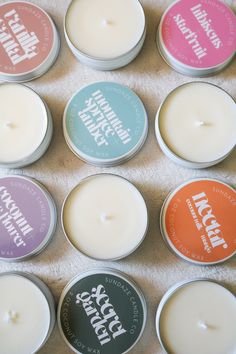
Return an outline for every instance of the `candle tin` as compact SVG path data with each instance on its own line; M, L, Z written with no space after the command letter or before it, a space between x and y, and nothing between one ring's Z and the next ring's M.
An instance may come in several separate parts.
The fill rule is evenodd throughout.
M42 103L44 107L45 112L47 121L47 128L45 134L41 143L36 149L34 152L24 158L20 160L15 161L7 162L0 161L0 168L12 169L15 168L21 168L29 165L32 164L41 158L46 152L50 144L52 138L53 132L53 122L51 114L49 109L45 101L34 91L30 88L26 86L21 84L4 83L0 85L18 85L18 87L22 87L22 89L26 89L30 91L38 97ZM25 135L25 139L27 139L27 135ZM1 96L0 98L0 104L1 102Z
M11 271L13 272L8 272L0 273L0 277L11 275L24 278L30 281L31 282L38 288L45 298L47 302L49 310L50 316L50 324L48 330L47 335L36 352L32 353L33 354L39 351L45 345L51 334L55 325L56 319L55 303L54 300L53 296L50 290L46 284L40 279L36 276L32 274L24 272L16 271ZM16 294L15 296L20 296L20 294ZM11 296L13 296L12 293ZM27 338L24 339L27 340Z
M162 335L161 330L161 318L165 307L168 302L171 301L172 296L174 295L180 290L189 285L193 283L202 282L207 282L212 283L224 288L226 290L231 294L234 296L236 296L232 293L225 287L220 283L214 280L205 278L198 278L196 279L189 280L187 281L183 281L178 283L173 286L165 293L160 302L157 309L156 316L155 325L156 323L156 331L158 339L163 349L166 353L169 353L168 348L167 348Z
M236 239L235 235L236 223L236 190L225 183L215 179L204 178L190 180L182 184L168 195L162 207L160 217L160 227L163 238L167 245L174 254L185 260L197 265L214 265L219 264L229 259L235 255L236 251Z
M63 128L65 139L69 147L74 154L84 161L95 166L106 167L116 166L129 160L141 149L146 140L148 132L148 120L145 108L139 97L132 91L128 88L119 84L111 82L96 82L81 89L74 94L66 106L63 119Z
M78 252L91 259L100 261L104 260L109 261L116 261L124 258L128 256L137 250L144 240L146 236L148 230L149 224L149 219L147 207L146 203L141 193L140 192L130 181L123 177L113 174L103 173L99 173L101 174L96 174L86 177L79 182L69 193L65 199L62 207L61 214L61 222L63 231L66 238L70 245ZM102 176L113 176L115 177L123 180L130 184L137 192L145 206L146 210L146 218L147 218L145 230L142 237L129 252L124 253L118 257L103 258L95 257L90 254L87 252L83 251L78 247L74 244L69 235L69 231L68 233L65 225L64 218L65 209L70 197L77 188L81 186L87 181L92 178L98 177Z
M56 28L52 20L46 12L31 2L19 1L12 1L0 5L1 32L0 41L0 55L1 59L0 68L0 80L15 82L24 82L32 80L44 74L53 64L58 56L60 45L60 39Z
M161 55L168 64L179 73L194 77L202 77L215 74L225 68L232 60L236 51L236 18L233 12L223 1L217 0L203 0L199 1L195 0L177 0L167 8L161 19L157 34L157 44Z
M134 347L141 337L145 328L147 313L147 308L144 296L139 288L127 275L115 270L106 268L102 269L95 269L81 274L72 279L63 290L58 307L58 324L61 335L72 351L79 354L83 354L91 352L103 354L123 354L127 353Z
M235 103L233 97L229 95L226 91L216 85L206 82L200 81L195 82L190 82L179 86L170 92L167 96L163 101L160 106L157 113L155 123L155 132L157 141L163 153L175 163L182 166L182 167L194 169L202 169L210 167L220 163L224 160L231 154L235 147L235 145L229 149L227 153L222 155L219 159L211 161L205 162L200 162L190 161L183 158L174 153L165 141L162 135L160 127L160 117L162 112L165 108L166 101L170 99L172 94L173 94L183 87L186 87L193 84L203 84L215 87L227 94L230 99Z
M146 36L146 27L145 14L143 8L141 4L138 0L137 1L143 14L145 25L141 36L139 40L133 48L129 51L119 56L111 58L105 59L100 58L89 55L82 51L74 45L69 36L66 25L67 17L68 12L74 0L72 0L67 10L64 20L64 31L66 40L69 47L72 52L77 59L82 63L96 70L106 71L113 70L126 66L136 58L143 47Z
M16 175L0 177L0 232L1 236L0 243L0 260L4 261L13 262L24 261L41 253L50 242L55 231L57 219L57 214L55 204L49 192L36 180L26 177Z

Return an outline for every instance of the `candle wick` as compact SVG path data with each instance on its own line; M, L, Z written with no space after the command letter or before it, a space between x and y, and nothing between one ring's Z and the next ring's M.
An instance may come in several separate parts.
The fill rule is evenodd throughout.
M206 126L206 122L202 121L196 121L196 125L200 127L201 126Z
M5 126L8 128L13 128L13 126L12 122L9 121L5 123Z
M200 328L204 330L205 332L208 328L209 330L209 326L206 322L202 321L198 321L200 322L198 323Z
M104 27L105 27L112 24L112 22L106 19L103 19L102 24Z
M7 323L15 323L17 321L18 315L14 310L11 310L7 311L7 312L4 317L4 321Z
M101 216L101 221L104 222L108 221L110 218L110 216L108 214L104 213L102 213Z

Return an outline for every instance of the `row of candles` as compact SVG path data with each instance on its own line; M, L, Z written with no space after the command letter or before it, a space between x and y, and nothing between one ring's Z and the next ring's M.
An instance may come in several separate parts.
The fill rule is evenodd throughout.
M60 41L56 27L48 14L34 4L23 2L10 2L0 6L1 29L0 40L0 79L11 82L0 85L0 159L1 168L19 168L33 163L43 156L49 147L53 131L52 118L47 104L30 88L19 83L41 76L52 66L59 53ZM58 308L58 325L62 336L70 348L77 353L126 353L135 345L142 335L147 318L147 305L141 290L127 275L110 269L99 269L80 274L70 281L62 292ZM144 198L132 183L121 177L107 173L90 176L82 181L69 193L62 207L61 220L66 238L75 249L87 256L99 260L116 260L128 256L140 246L148 230L148 211ZM119 84L107 82L99 82L88 85L76 92L66 106L63 119L64 137L69 147L76 156L92 165L108 167L123 163L134 156L143 147L148 133L148 116L142 101L132 90ZM232 97L220 88L206 82L194 82L175 88L162 103L157 113L155 127L157 140L163 152L175 162L185 167L204 168L217 164L226 158L235 147L236 105ZM210 179L196 179L183 184L174 190L165 200L160 214L160 229L166 243L176 255L194 264L203 265L219 264L235 255L235 227L236 191L221 181ZM199 279L175 285L164 296L156 313L156 331L165 352L176 354L233 354L236 348L235 338L236 306L235 296L222 285L208 279ZM162 17L157 34L157 44L161 54L168 64L181 73L198 77L215 73L223 69L234 57L236 46L236 19L231 9L219 0L177 0L169 7ZM99 70L113 70L128 64L136 57L142 48L146 35L146 22L143 8L137 0L73 0L66 13L64 23L66 40L73 54L83 63ZM24 261L41 253L51 240L57 224L57 212L52 196L38 181L21 175L0 177L0 259L4 261ZM0 306L0 334L1 349L4 354L33 354L42 348L52 332L56 317L53 297L46 285L36 277L27 273L12 272L0 274L1 301ZM14 106L10 102L14 96Z

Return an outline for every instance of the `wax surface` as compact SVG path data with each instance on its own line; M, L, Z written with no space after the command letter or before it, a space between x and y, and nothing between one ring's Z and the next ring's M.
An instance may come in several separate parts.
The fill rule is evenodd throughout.
M86 254L95 258L104 259L119 258L133 251L141 241L145 233L147 226L147 211L145 203L141 195L131 183L119 177L110 175L95 176L83 181L70 195L67 200L64 209L63 218L65 230L70 240L74 246Z
M160 321L161 335L163 341L170 354L236 354L236 299L230 292L220 285L206 281L199 282L191 283L177 291L167 302L162 312Z
M110 59L126 53L132 49L139 41L144 31L145 23L145 19L143 11L137 0L74 0L70 6L66 18L66 30L69 38L75 47L84 53L91 56L102 59Z
M42 142L47 129L47 115L45 107L40 98L33 91L22 85L12 84L4 84L0 86L0 163L3 163L19 161L31 155L39 146Z
M20 276L14 275L6 275L0 277L0 353L4 354L29 354L33 353L39 348L46 338L49 328L50 320L49 306L42 292L29 280ZM9 320L9 312L13 314L13 320Z
M193 83L186 85L180 87L171 93L164 103L160 111L159 122L160 131L163 139L167 145L175 154L184 159L195 162L205 162L214 161L226 155L236 145L236 105L232 98L227 93L213 85L201 83Z

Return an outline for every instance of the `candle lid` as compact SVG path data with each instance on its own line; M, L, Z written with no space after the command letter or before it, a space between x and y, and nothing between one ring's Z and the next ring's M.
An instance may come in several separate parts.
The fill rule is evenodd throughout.
M22 82L31 80L42 75L49 69L56 59L59 51L60 41L56 28L52 20L46 12L34 4L22 1L14 1L5 3L0 6L1 31L0 42L0 55L1 59L0 68L0 79L7 81Z
M54 233L56 225L56 209L52 198L43 186L36 181L29 178L15 175L15 176L0 177L0 260L7 261L22 261L40 253L49 243Z
M147 312L145 299L141 291L133 281L129 279L126 275L120 272L105 268L89 271L77 276L69 282L63 291L59 302L58 311L58 322L60 333L67 344L74 352L84 354L91 351L102 354L122 354L126 353L134 347L142 335L146 322L146 316Z
M236 250L236 239L235 235L236 225L236 192L233 188L222 182L214 179L202 179L191 180L181 185L168 196L163 205L160 218L161 230L163 237L167 244L173 252L183 259L195 264L204 265L210 265L222 263L233 256Z
M68 145L73 152L84 161L94 165L106 167L117 165L126 161L139 151L143 145L146 139L148 131L148 123L147 114L143 104L139 97L132 91L128 88L119 84L111 82L97 82L83 88L74 94L67 106L65 110L63 124L65 138Z
M236 50L236 18L232 10L225 4L221 1L217 0L207 1L209 0L177 0L169 7L163 15L159 27L157 37L158 46L161 54L168 64L180 73L195 77L211 75L225 68L233 58Z

